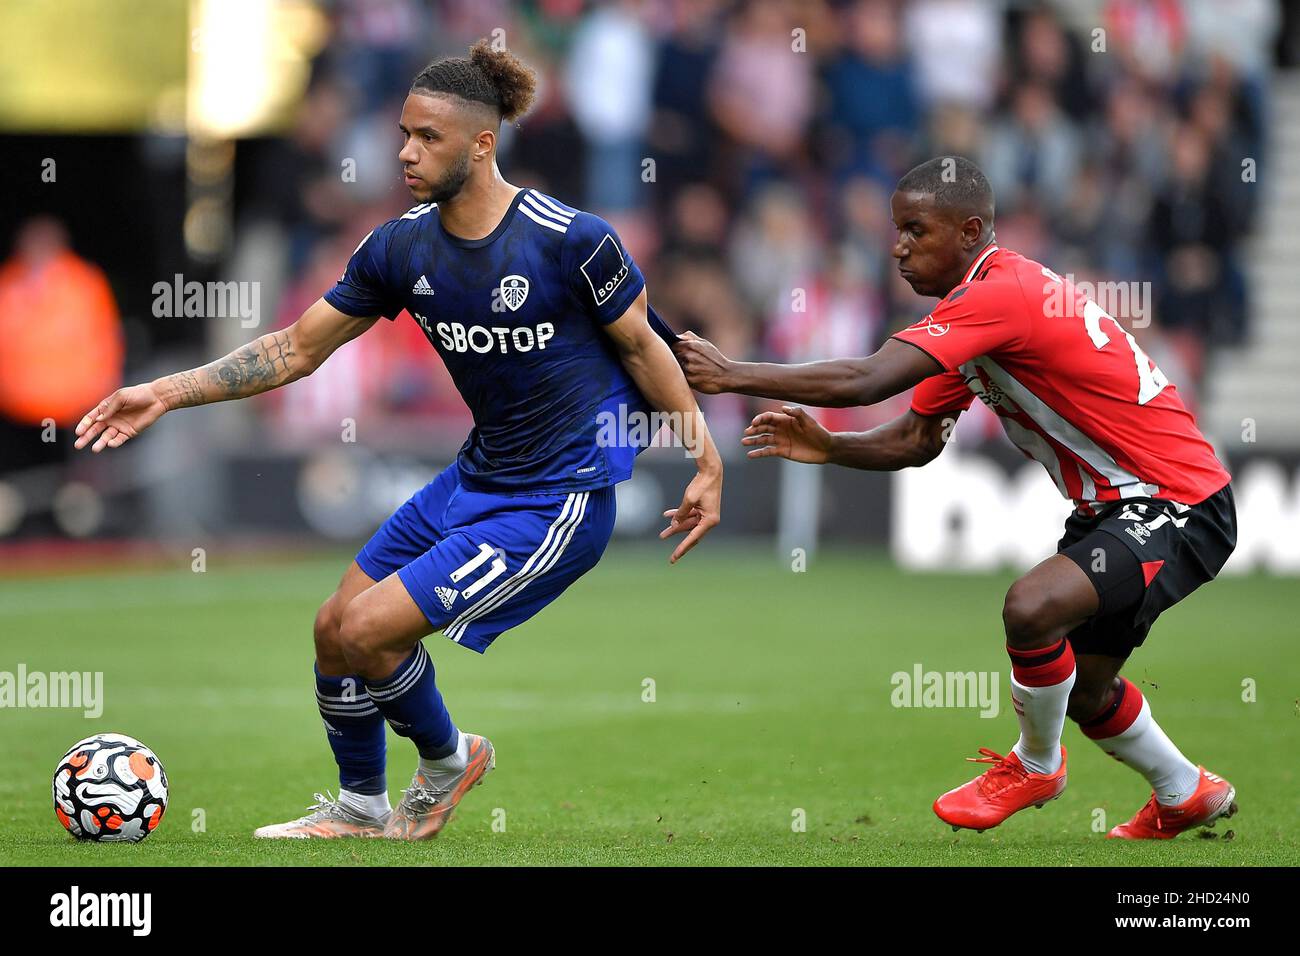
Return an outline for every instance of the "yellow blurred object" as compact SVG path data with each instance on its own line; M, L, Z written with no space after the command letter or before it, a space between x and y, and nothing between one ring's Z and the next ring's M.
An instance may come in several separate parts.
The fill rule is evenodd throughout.
M265 0L191 0L191 18L187 123L189 134L222 139L256 135L283 128L291 117L291 110L306 89L312 58L328 37L328 21L311 3L291 0L269 3Z
M0 130L104 133L149 130L232 138L269 134L285 128L307 84L310 61L329 37L329 19L308 0L59 0L52 2L0 3Z

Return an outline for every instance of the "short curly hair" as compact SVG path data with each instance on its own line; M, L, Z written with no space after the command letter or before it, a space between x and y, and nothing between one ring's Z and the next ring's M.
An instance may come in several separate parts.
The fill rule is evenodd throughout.
M413 80L411 91L455 95L469 101L483 104L495 110L500 119L512 121L523 115L533 103L536 90L536 76L533 70L507 50L494 50L486 39L480 39L470 49L468 57L446 57L430 63Z
M900 193L928 194L933 196L936 206L963 214L981 216L986 228L992 225L995 205L993 190L985 175L973 161L961 156L939 156L910 169L898 182L895 190Z

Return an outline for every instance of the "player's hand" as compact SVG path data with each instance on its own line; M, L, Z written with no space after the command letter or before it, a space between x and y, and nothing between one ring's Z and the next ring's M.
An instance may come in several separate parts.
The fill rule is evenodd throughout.
M688 486L678 509L665 511L663 516L670 519L669 526L660 533L659 538L664 539L687 531L687 537L681 541L669 559L670 564L674 563L694 547L720 520L722 470L718 469L698 472Z
M673 344L672 349L691 387L704 394L716 394L730 390L728 379L731 362L709 341L687 331Z
M742 437L742 444L751 447L746 456L752 458L779 456L793 461L815 464L823 464L829 461L832 442L832 435L801 407L783 406L780 412L764 412L755 416Z
M145 430L166 412L167 408L149 383L118 389L84 416L77 425L75 431L77 437L73 447L80 450L93 441L91 451L98 453L107 447L116 448Z

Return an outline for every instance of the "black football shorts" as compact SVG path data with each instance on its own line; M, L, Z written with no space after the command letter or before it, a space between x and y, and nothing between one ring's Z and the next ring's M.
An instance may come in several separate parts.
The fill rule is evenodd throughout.
M1097 614L1068 635L1075 653L1105 655L1124 658L1143 643L1155 618L1203 584L1215 578L1234 549L1236 541L1236 511L1230 484L1194 506L1157 499L1135 498L1116 502L1092 518L1075 513L1068 519L1057 549L1080 567L1096 587L1100 602Z

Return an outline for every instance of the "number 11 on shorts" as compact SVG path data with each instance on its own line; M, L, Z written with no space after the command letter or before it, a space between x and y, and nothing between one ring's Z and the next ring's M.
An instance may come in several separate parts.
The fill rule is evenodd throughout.
M480 567L491 558L492 563L488 571L473 584L461 591L465 599L470 599L492 581L506 571L506 565L503 559L497 556L496 549L485 543L480 543L478 554L450 574L451 583L457 583Z

